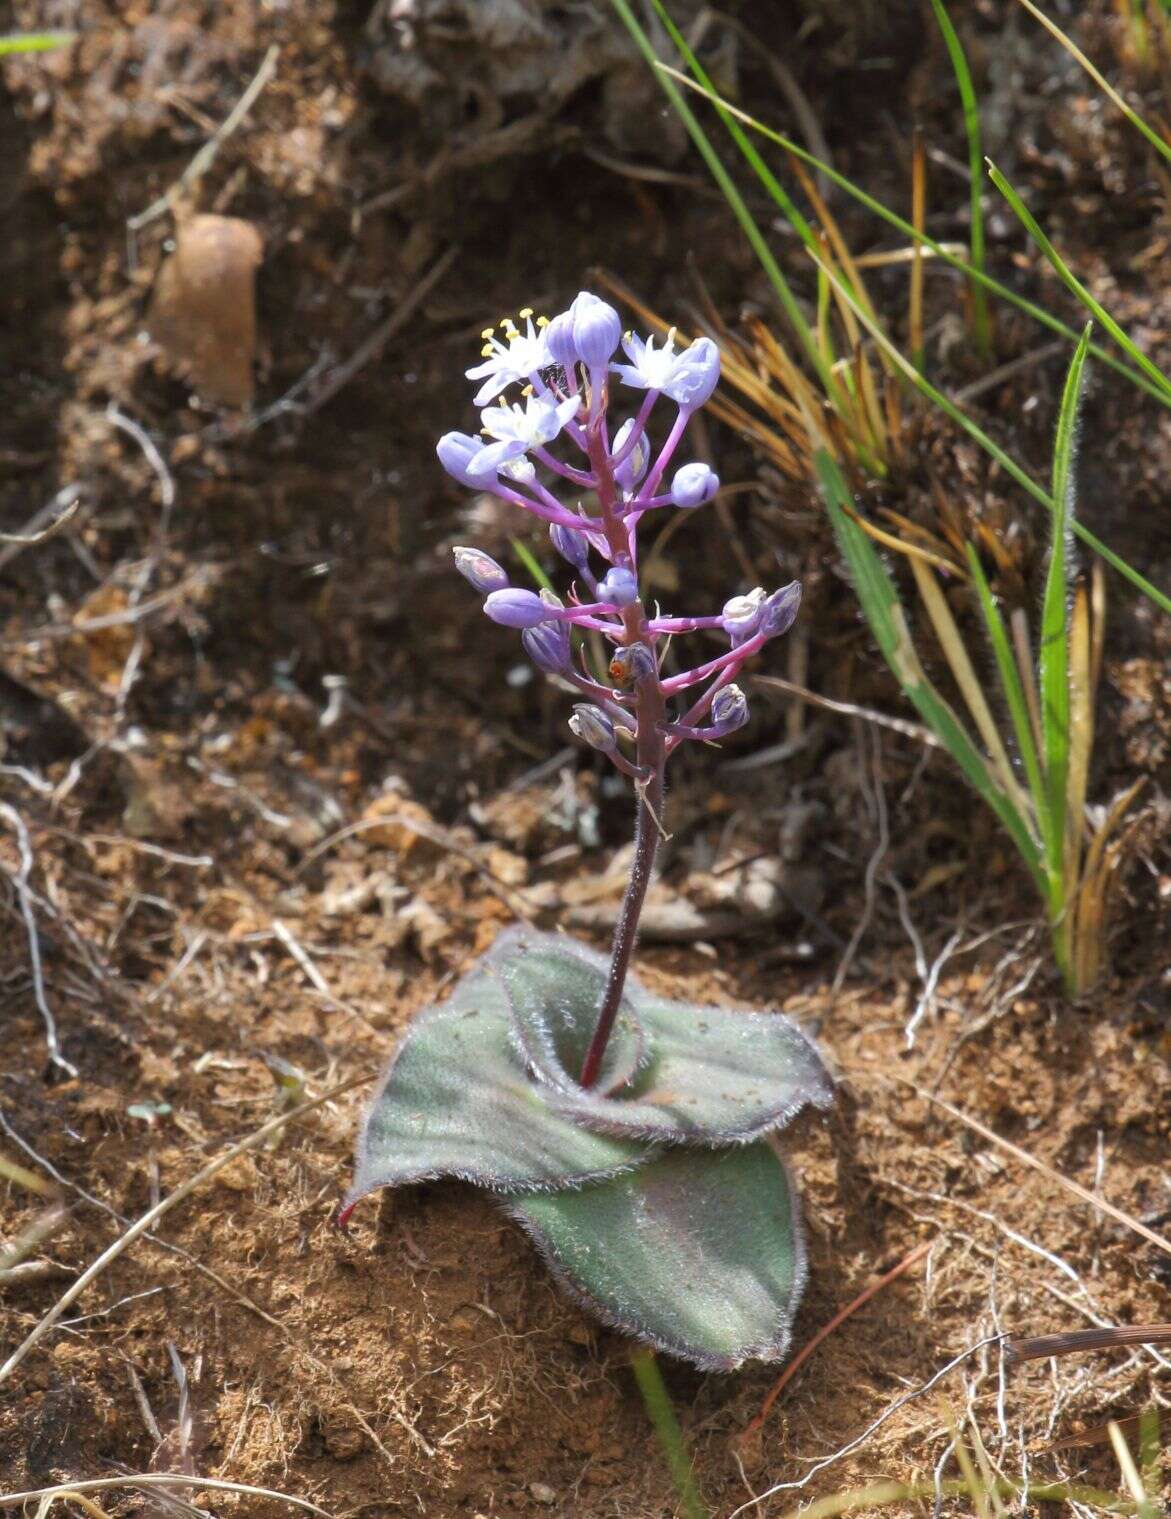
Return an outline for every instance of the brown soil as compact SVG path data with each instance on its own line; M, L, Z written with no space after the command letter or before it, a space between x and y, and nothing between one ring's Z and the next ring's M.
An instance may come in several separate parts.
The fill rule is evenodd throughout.
M507 309L563 305L599 261L686 321L697 272L726 318L765 294L758 272L691 158L662 133L618 154L605 81L590 79L560 109L556 132L485 164L438 157L460 142L457 101L437 123L379 92L385 35L358 4L110 3L90 7L73 50L5 63L5 331L0 337L0 523L13 532L68 486L81 504L65 532L0 564L4 802L27 828L46 996L76 1078L48 1061L16 887L4 891L0 1154L58 1179L69 1216L32 1251L33 1275L0 1287L3 1345L13 1347L132 1220L294 1099L347 1089L214 1177L115 1259L0 1389L0 1484L7 1491L127 1472L180 1470L311 1499L333 1515L670 1515L679 1502L629 1373L629 1347L562 1299L522 1235L482 1194L441 1184L362 1204L349 1235L332 1227L364 1099L398 1032L522 909L546 925L594 922L616 899L609 859L628 828L629 796L564 739L564 699L516 676L517 651L448 569L452 540L502 547L523 525L482 519L436 469L434 435L471 419L462 377L481 327ZM734 863L783 860L783 905L715 943L644 944L639 974L668 994L787 1010L815 1034L842 1081L836 1110L790 1136L808 1218L812 1266L796 1346L923 1240L931 1256L834 1333L787 1389L761 1431L743 1439L777 1368L706 1376L663 1362L705 1500L720 1515L856 1440L882 1412L981 1336L1169 1320L1170 1256L985 1141L923 1094L934 1092L1166 1237L1171 1216L1171 999L1166 779L1171 732L1167 620L1114 579L1093 796L1149 778L1106 985L1079 1006L1059 994L1023 871L943 758L899 734L810 710L798 719L761 687L749 736L681 759L673 779L666 893L702 901ZM1168 362L1166 187L1137 141L1005 1L984 0L966 18L983 91L1004 106L1006 57L1019 60L995 151L1097 294ZM139 336L173 224L168 214L141 230L129 261L126 222L173 183L277 43L276 73L196 191L197 210L250 220L264 238L254 418L202 407ZM782 565L807 583L801 634L773 668L835 697L903 711L860 626L810 490L767 480L663 548L663 589L713 601ZM1141 1349L1004 1370L991 1347L939 1384L957 1419L969 1410L1000 1470L1119 1488L1108 1444L1052 1450L1053 1442L1171 1397L1168 1359ZM845 170L902 206L911 119L953 160L965 151L942 53L896 6L895 23L818 50L816 30L787 52ZM1087 523L1158 584L1171 584L1167 415L1099 375L1084 422L1082 503ZM1021 595L1034 596L1043 562L1034 510L936 417L917 418L908 470L871 500L923 515L937 486L1020 541ZM909 1401L848 1455L759 1511L886 1478L927 1481L952 1439L936 1392ZM1028 465L1044 471L1063 360L1049 355L979 398L981 422ZM1072 313L1007 219L992 218L992 260L1022 291ZM363 365L343 366L454 247L446 274ZM928 964L959 934L912 1047L904 1033L924 991L898 892ZM962 237L966 189L944 166L933 184L937 236ZM17 1237L44 1205L9 1184L0 1195L0 1240ZM291 1513L272 1498L191 1492L193 1502L228 1515ZM725 480L759 479L744 443L712 429ZM749 108L776 117L772 75L756 60L741 81ZM1109 59L1112 6L1084 6L1083 41ZM1038 347L1036 331L1004 317L998 362ZM735 764L786 737L800 739L785 763ZM973 377L962 348L937 359L949 385ZM3 870L17 880L18 828L4 814ZM779 11L763 2L737 12L771 38ZM840 207L856 247L892 246ZM108 1513L144 1512L149 1498L104 1494ZM875 286L901 312L905 274ZM16 26L60 19L30 0ZM146 437L175 488L169 510ZM835 992L846 942L867 926Z

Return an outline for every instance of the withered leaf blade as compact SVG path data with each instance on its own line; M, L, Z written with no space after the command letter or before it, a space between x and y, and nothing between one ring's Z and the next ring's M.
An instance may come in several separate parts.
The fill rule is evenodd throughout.
M152 337L160 346L169 365L190 380L201 397L213 404L243 409L251 405L256 337L255 273L264 253L261 233L247 220L203 213L184 221L177 230L175 249L158 273L147 323Z

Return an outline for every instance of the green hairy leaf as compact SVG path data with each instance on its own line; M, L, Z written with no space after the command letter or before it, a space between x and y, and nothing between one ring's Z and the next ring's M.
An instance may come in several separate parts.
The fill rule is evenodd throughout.
M805 1273L794 1193L782 1164L762 1137L780 1128L805 1106L830 1103L833 1085L812 1043L784 1016L702 1007L651 996L630 977L598 1085L586 1090L578 1079L604 991L607 959L570 939L518 927L504 933L443 1006L428 1008L410 1024L366 1118L343 1220L359 1199L378 1187L453 1177L502 1193L509 1211L525 1226L567 1287L605 1322L706 1368L730 1367L747 1358L782 1355Z
M576 1185L643 1163L648 1154L643 1145L594 1134L554 1111L545 1099L551 1090L530 1078L514 1048L508 1002L501 980L483 965L462 982L447 1005L426 1010L413 1021L370 1108L360 1137L354 1182L344 1204L346 1208L376 1188L452 1176L498 1191Z
M602 1321L707 1369L731 1369L747 1359L777 1360L788 1347L791 1321L805 1281L805 1253L793 1189L783 1166L768 1144L711 1152L670 1151L636 1173L578 1191L515 1199L509 1207L568 1290Z

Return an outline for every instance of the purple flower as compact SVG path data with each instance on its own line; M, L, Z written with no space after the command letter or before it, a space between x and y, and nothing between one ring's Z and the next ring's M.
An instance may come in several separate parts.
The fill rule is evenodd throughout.
M797 615L802 597L802 585L795 581L773 593L765 602L762 609L761 628L769 638L784 634L792 625Z
M690 412L704 405L715 390L720 374L720 354L717 346L710 338L702 337L693 342L678 358L666 383L661 389L685 411Z
M569 720L569 726L574 735L598 750L608 753L617 749L617 739L613 723L600 709L590 704L581 703L574 706L573 714Z
M759 587L728 600L718 615L643 615L637 574L639 521L650 507L692 510L712 500L720 488L719 476L704 462L676 464L692 413L710 398L720 378L720 352L714 340L702 336L680 350L675 328L663 338L621 334L618 313L600 297L584 290L549 323L526 310L485 333L484 362L469 370L481 411L481 435L452 432L441 438L436 450L445 470L473 490L487 491L545 521L553 547L593 597L565 604L551 591L513 588L503 567L482 551L462 546L454 550L457 569L484 598L484 611L493 622L520 630L523 650L537 668L597 697L599 705L579 704L570 722L575 734L607 755L621 772L641 782L653 773L618 746L628 737L647 755L654 749L642 723L654 722L667 756L685 740L711 740L733 732L748 722L748 702L733 681L749 657L794 622L802 589L795 583L769 594ZM671 675L661 671L661 639L721 629L728 639L722 652ZM593 679L576 670L572 627L602 632L611 643L608 675ZM637 413L619 423L610 406L609 373L643 394ZM651 414L660 396L678 408L665 429L655 429ZM672 722L663 705L689 691L687 710ZM597 499L588 516L575 495L588 492ZM525 388L520 395L501 398L513 383Z
M527 628L521 634L522 646L533 663L546 674L557 674L569 668L571 657L571 647L568 626L562 622L542 622L533 627Z
M488 554L476 548L457 546L453 550L456 569L480 594L485 595L508 588L509 579L502 566Z
M508 588L495 591L488 595L484 603L484 610L491 620L501 625L519 629L526 629L535 627L549 618L549 608L536 593L518 588Z
M609 570L605 577L598 584L598 599L621 609L630 605L638 599L638 584L636 574L627 566L615 566Z
M705 463L695 462L682 466L673 477L670 494L671 501L677 507L691 509L707 503L714 497L719 487L719 478Z

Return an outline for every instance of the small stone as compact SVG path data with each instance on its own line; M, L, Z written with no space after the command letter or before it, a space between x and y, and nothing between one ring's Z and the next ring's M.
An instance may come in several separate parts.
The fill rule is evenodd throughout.
M532 1482L529 1487L530 1495L535 1502L545 1506L550 1506L556 1503L557 1497L555 1490L547 1484L539 1482Z
M256 338L255 273L264 253L261 235L251 223L238 218L196 214L178 226L174 251L160 270L152 299L148 322L151 335L160 346L169 364L189 378L197 392L210 403L238 409L251 406Z

